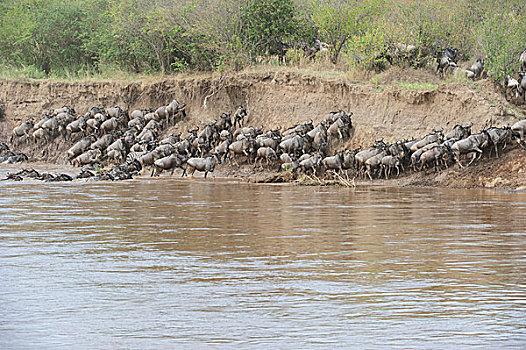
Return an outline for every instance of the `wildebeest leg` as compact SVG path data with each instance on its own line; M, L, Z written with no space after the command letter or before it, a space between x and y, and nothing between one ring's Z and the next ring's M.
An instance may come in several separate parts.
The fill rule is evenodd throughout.
M366 169L365 174L368 175L368 176L372 182L372 177L370 173L370 167L366 166Z
M208 171L205 171L204 177L206 180L208 172Z
M475 151L473 155L472 160L468 163L467 167L469 167L476 159L481 157L482 155L482 151L478 149L475 149ZM478 153L479 152L481 153Z

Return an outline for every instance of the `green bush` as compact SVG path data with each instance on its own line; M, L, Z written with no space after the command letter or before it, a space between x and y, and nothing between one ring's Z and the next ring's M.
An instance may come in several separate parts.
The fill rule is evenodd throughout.
M417 49L409 59L400 59L396 64L423 67L435 60L437 52L447 47L458 48L461 60L487 55L486 64L490 77L500 80L518 70L518 55L526 44L526 19L524 0L358 0L352 1L330 0L47 0L1 0L0 5L0 58L4 77L15 74L25 77L55 76L60 77L83 77L114 72L169 73L191 70L239 70L254 62L277 61L275 55L282 54L281 45L285 43L304 42L311 44L317 38L330 44L331 62L350 69L381 70L387 65L387 57L400 45L415 45ZM297 63L303 60L301 49L287 52L288 61Z
M511 75L519 70L519 63L518 59L526 44L526 18L523 16L515 16L511 14L502 14L498 13L490 16L485 20L481 26L479 34L482 51L486 54L485 67L489 76L500 82L504 82L507 75Z

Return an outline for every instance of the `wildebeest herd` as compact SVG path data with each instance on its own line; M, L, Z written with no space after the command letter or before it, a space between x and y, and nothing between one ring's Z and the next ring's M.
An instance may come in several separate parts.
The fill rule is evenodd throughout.
M35 124L31 119L14 128L10 142L13 147L25 142L42 145L58 137L73 144L67 152L67 159L72 165L84 168L78 178L88 178L117 180L130 178L144 169L150 169L152 176L157 176L164 171L174 172L178 168L185 174L193 175L196 170L204 173L205 177L223 162L238 166L244 163L258 167L292 172L296 175L303 173L322 177L340 174L369 178L392 177L408 170L417 171L446 168L457 162L462 169L481 157L484 153L498 155L515 137L524 148L526 129L526 120L522 120L510 127L490 127L475 134L471 133L471 126L456 125L446 136L440 130L418 139L400 141L390 144L380 141L366 149L345 149L345 144L352 136L354 129L352 114L343 111L331 112L316 125L311 121L283 130L279 128L266 131L261 128L245 125L248 113L244 106L237 106L234 112L224 113L215 120L203 126L188 130L186 135L172 133L168 135L168 130L186 117L185 105L174 100L168 105L153 109L126 111L118 107L110 108L92 107L84 115L78 115L72 107L65 107L48 112ZM29 175L24 173L10 176L40 178L34 172Z

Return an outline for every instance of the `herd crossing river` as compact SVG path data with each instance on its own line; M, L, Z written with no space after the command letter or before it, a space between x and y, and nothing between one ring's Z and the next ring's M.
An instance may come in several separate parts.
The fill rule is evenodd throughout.
M224 180L150 178L119 182L53 183L0 181L0 349L176 348L271 348L504 349L526 348L526 194L479 190L368 187L348 188L245 184Z

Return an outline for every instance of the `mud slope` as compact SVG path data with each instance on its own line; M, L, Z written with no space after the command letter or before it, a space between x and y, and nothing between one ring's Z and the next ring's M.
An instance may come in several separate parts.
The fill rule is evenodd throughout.
M449 130L456 124L472 124L474 133L489 125L500 126L509 125L523 117L520 112L515 112L487 80L475 83L470 86L454 83L440 83L437 88L426 90L412 90L398 86L397 79L408 81L422 81L422 73L400 72L390 72L389 81L377 86L369 84L354 84L344 80L322 78L287 72L257 73L241 73L188 78L172 78L159 81L137 82L104 81L96 82L63 82L41 81L32 82L0 81L0 98L6 102L6 117L0 121L0 141L7 141L14 126L31 117L39 119L44 111L68 105L83 113L91 106L109 107L118 105L128 110L161 106L175 98L187 105L187 119L179 123L172 131L185 132L190 126L200 126L217 118L223 112L232 111L237 104L246 104L249 114L249 124L267 129L280 126L284 129L297 123L312 120L316 122L324 118L328 112L341 109L352 112L356 132L347 147L368 146L376 139L383 139L387 142L420 136L437 129ZM490 186L519 186L524 184L522 172L509 181L505 176L496 182L491 170L484 170L486 165L479 165L478 174L485 174L479 179L475 173L450 171L440 175L411 179L409 183L438 184L455 187ZM41 160L62 164L66 162L64 154L67 147L60 137L45 148L23 147L19 150L26 152L32 160ZM439 83L434 76L428 75L423 80ZM523 157L523 150L515 150L513 155ZM498 167L503 169L506 165L499 160Z
M118 82L12 82L0 81L0 97L7 102L6 122L1 123L0 136L5 139L15 125L32 116L38 118L43 111L68 105L75 107L78 112L82 113L92 106L121 106L127 109L157 107L175 98L187 104L188 120L179 129L191 125L199 125L217 118L222 112L231 111L236 104L247 104L251 125L268 127L280 126L284 128L306 120L320 121L329 111L342 109L352 111L356 132L353 143L367 145L376 138L383 138L387 141L419 136L435 129L448 129L458 123L474 123L473 129L478 130L488 123L499 126L511 123L518 119L510 109L503 107L498 94L485 91L481 93L459 84L442 84L436 89L425 91L415 91L395 86L386 86L377 92L372 86L353 84L339 80L330 80L290 73L277 72L273 73L247 73L199 78L173 79L147 83L135 82L130 83Z

